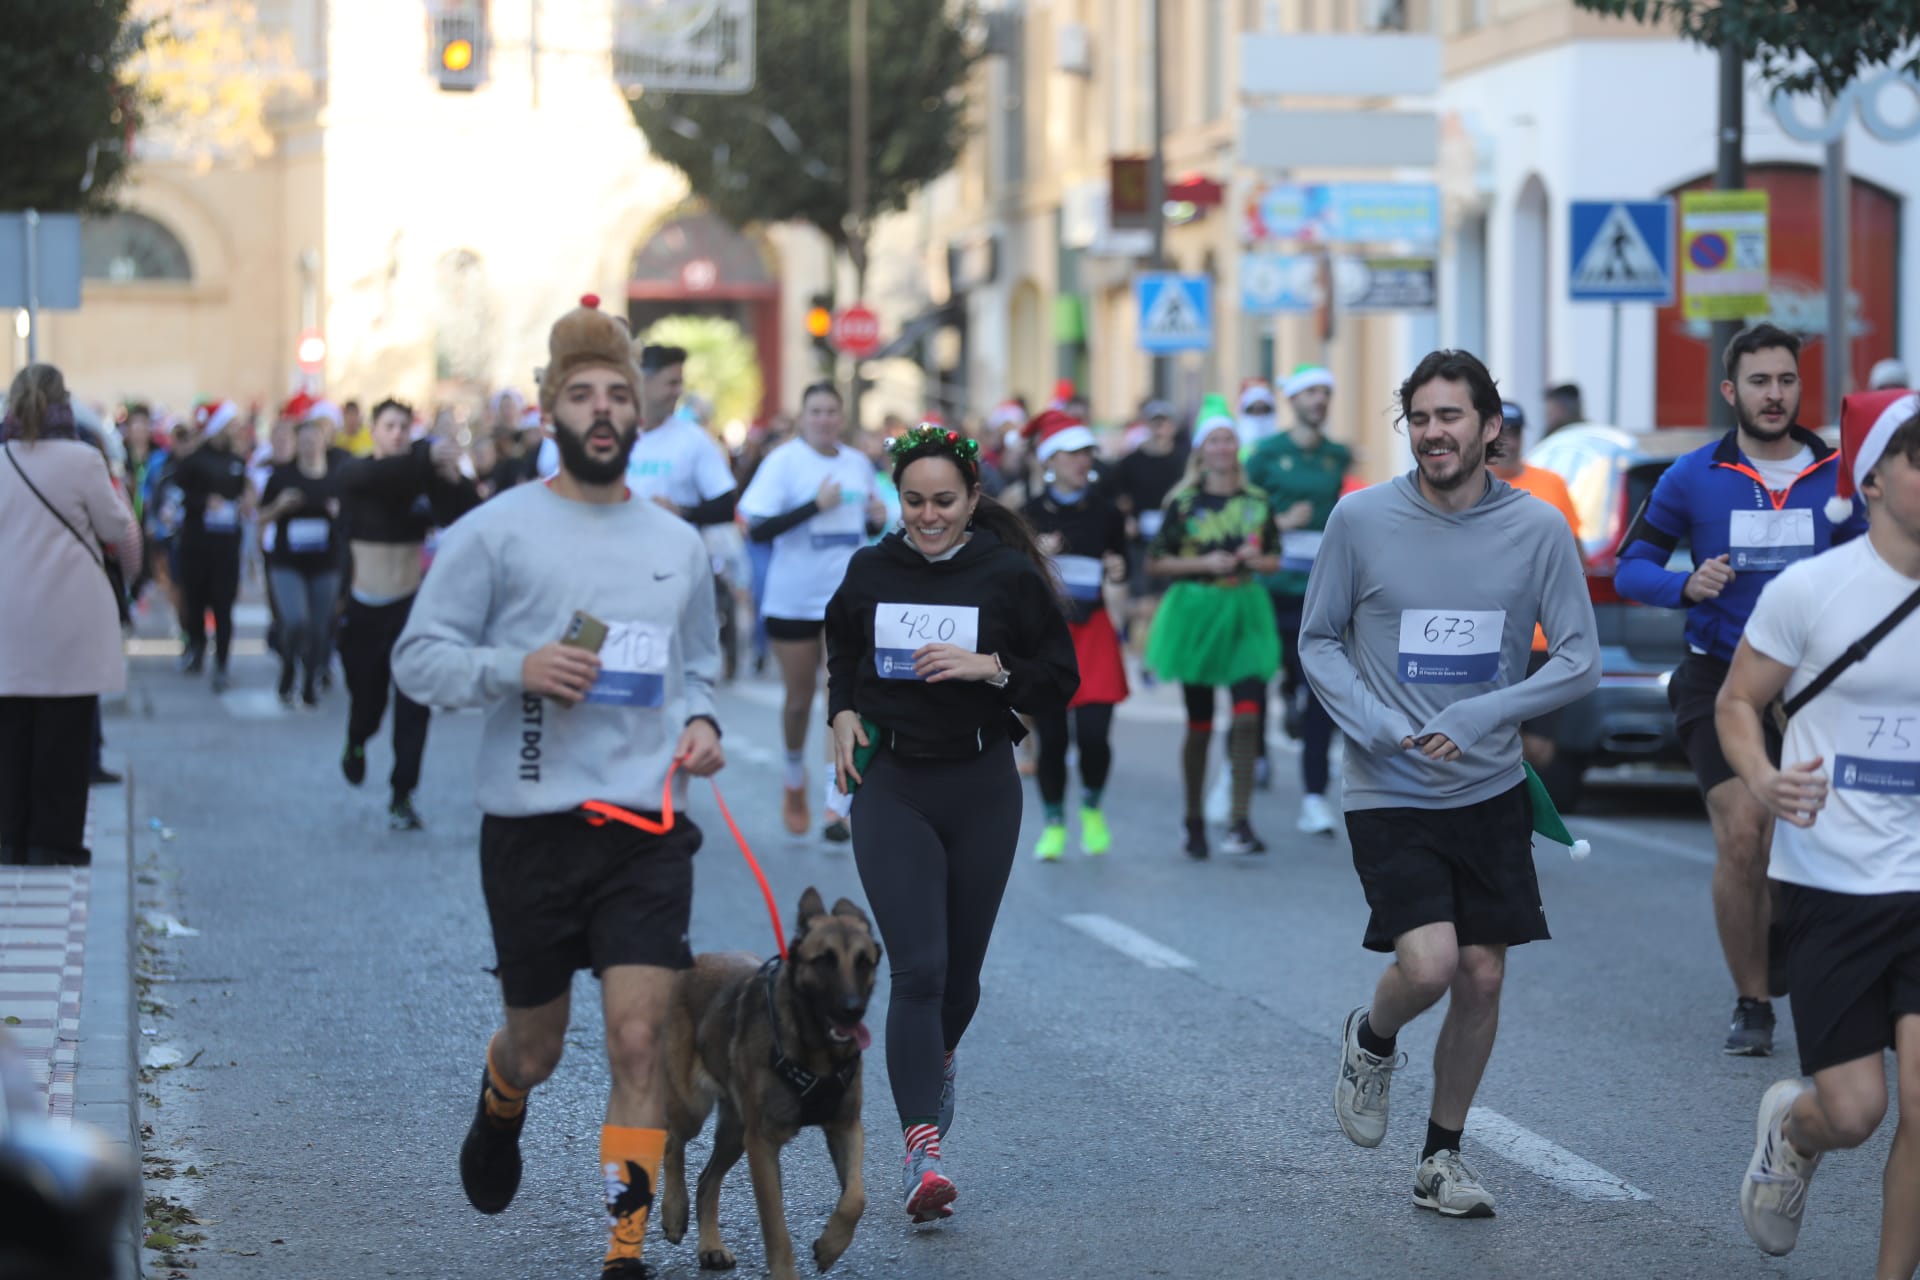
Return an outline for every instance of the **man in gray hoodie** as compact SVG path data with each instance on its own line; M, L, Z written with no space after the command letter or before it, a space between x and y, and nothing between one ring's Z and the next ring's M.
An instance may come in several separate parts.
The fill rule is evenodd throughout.
M1517 727L1592 690L1600 680L1595 622L1578 554L1558 511L1490 474L1484 464L1501 431L1501 397L1486 367L1470 353L1450 350L1429 353L1398 391L1417 466L1404 476L1345 498L1334 508L1307 588L1300 642L1304 674L1348 741L1343 802L1354 859L1371 913L1363 945L1396 956L1379 981L1372 1004L1350 1012L1345 1027L1335 1113L1357 1145L1377 1147L1385 1136L1397 1031L1449 993L1452 998L1435 1048L1433 1104L1414 1189L1415 1204L1455 1217L1491 1217L1494 1200L1459 1154L1461 1132L1493 1045L1507 947L1549 937L1531 855L1532 818ZM1535 674L1526 676L1535 621L1552 637L1549 658Z

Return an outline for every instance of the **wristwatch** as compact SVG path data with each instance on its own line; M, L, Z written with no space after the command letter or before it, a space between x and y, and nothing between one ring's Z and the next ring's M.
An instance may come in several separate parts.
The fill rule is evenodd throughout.
M1009 681L1009 673L997 652L990 654L996 665L996 673L986 679L985 683L992 687L1005 689Z

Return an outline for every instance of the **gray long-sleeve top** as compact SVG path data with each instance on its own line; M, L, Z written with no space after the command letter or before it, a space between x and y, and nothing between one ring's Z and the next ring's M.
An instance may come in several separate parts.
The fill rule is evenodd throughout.
M691 526L642 497L613 505L591 505L562 498L544 484L528 484L501 495L458 520L445 535L392 657L395 683L409 696L432 707L488 707L476 772L478 803L488 815L519 816L564 812L596 799L640 811L658 811L674 748L689 719L714 716L713 686L721 668L712 568L702 538ZM584 703L571 707L523 691L521 666L528 653L562 638L576 609L608 625L601 676Z
M1595 620L1576 545L1557 509L1489 474L1487 492L1477 504L1458 514L1442 512L1423 498L1413 472L1346 497L1333 510L1309 581L1299 642L1302 665L1314 691L1349 741L1342 802L1347 810L1389 807L1458 808L1496 796L1522 781L1519 723L1567 704L1598 686L1600 671ZM1401 746L1403 739L1443 733L1461 749L1461 759L1440 764ZM1549 638L1549 660L1534 676L1525 676L1536 620Z

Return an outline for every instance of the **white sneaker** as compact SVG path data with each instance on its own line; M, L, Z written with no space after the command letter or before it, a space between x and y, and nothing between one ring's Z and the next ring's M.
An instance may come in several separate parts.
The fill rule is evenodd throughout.
M1223 826L1230 820L1232 805L1232 782L1230 766L1224 761L1217 771L1212 784L1205 795L1203 806L1203 814L1207 822L1215 826Z
M1740 1209L1748 1234L1765 1253L1780 1257L1794 1249L1802 1223L1808 1187L1819 1162L1819 1156L1804 1156L1784 1136L1784 1122L1798 1096L1810 1087L1798 1080L1781 1080L1765 1092L1758 1113L1756 1146L1740 1191Z
M1321 795L1310 794L1304 796L1296 826L1297 830L1306 834L1328 834L1334 831L1334 818L1330 807Z
M1357 1039L1357 1028L1367 1009L1361 1007L1350 1011L1343 1033L1342 1061L1335 1092L1336 1116L1343 1130L1355 1144L1368 1148L1378 1147L1383 1140L1387 1129L1391 1074L1405 1064L1406 1056L1402 1054L1391 1060L1375 1056L1362 1048Z
M1416 1171L1413 1199L1417 1206L1434 1210L1443 1216L1473 1218L1494 1217L1493 1198L1457 1150L1443 1149L1421 1162Z

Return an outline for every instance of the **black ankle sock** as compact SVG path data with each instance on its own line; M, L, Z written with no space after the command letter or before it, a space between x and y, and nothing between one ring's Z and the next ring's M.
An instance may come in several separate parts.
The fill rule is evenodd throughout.
M1429 1118L1427 1129L1427 1135L1421 1158L1423 1162L1442 1149L1459 1151L1463 1130L1450 1130L1441 1127Z
M1373 1031L1367 1016L1363 1015L1362 1019L1356 1030L1356 1037L1361 1048L1377 1057L1384 1058L1390 1057L1396 1052L1397 1037L1382 1037Z

